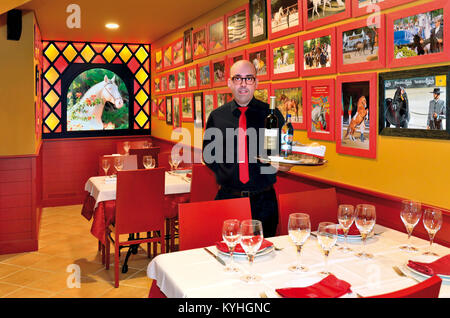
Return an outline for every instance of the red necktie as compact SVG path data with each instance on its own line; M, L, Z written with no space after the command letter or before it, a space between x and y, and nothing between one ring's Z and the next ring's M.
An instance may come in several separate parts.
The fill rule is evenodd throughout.
M249 107L237 107L242 112L239 119L238 142L238 151L239 173L239 178L241 182L245 184L249 181L248 161L247 148L247 142L246 133L247 123L245 113Z

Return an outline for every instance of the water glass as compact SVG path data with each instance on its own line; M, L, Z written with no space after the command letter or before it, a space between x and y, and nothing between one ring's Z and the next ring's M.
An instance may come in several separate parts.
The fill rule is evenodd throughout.
M297 264L289 267L289 270L295 272L304 272L308 271L307 267L303 266L300 259L301 251L302 247L310 235L311 227L310 218L308 214L300 213L293 213L289 215L288 230L289 236L296 246L297 254Z
M114 166L116 170L117 171L121 171L123 169L124 161L123 163L123 158L121 157L115 157L114 160Z
M128 141L125 141L123 144L123 148L125 152L126 156L127 155L129 154L130 144Z
M229 249L230 257L230 263L225 267L225 271L230 272L238 272L239 268L234 264L233 254L236 246L240 241L241 236L240 229L240 221L236 219L230 219L224 221L222 229L222 236Z
M245 252L247 256L250 266L250 273L240 278L242 280L249 283L260 281L261 277L252 273L252 266L255 257L263 241L263 230L261 221L257 220L245 220L241 222L240 230L241 236L241 245Z
M345 242L345 246L337 248L341 251L345 253L346 253L353 250L352 249L348 247L347 237L349 230L353 223L355 219L355 211L353 205L344 204L340 204L338 208L338 220L343 230L344 234Z
M406 245L400 246L400 249L410 252L415 252L419 250L410 244L410 238L414 228L419 221L422 213L421 210L421 203L407 200L402 200L402 206L400 214L401 219L405 225L408 235L408 242Z
M338 225L331 222L321 222L318 226L317 234L317 238L325 257L325 265L324 270L319 273L323 275L327 275L331 274L328 269L328 258L332 248L336 244L337 238Z
M105 176L108 176L108 171L110 167L110 162L109 160L105 158L106 159L102 159L102 167L105 173Z
M432 246L434 238L436 234L440 229L442 225L443 221L442 213L440 210L432 208L428 208L430 209L425 209L423 216L423 224L429 235L430 241L429 250L423 253L423 255L427 255L438 256L440 255L432 251Z
M368 236L372 231L376 222L376 211L375 206L368 204L360 204L356 206L356 215L355 222L357 227L360 232L363 243L363 250L355 255L361 258L367 258L365 259L373 258L373 254L368 253L364 250L366 250L366 241Z

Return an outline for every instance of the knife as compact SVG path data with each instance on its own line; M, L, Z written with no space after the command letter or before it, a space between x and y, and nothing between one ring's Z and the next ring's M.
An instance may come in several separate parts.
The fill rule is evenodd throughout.
M225 266L226 265L224 261L225 260L223 260L218 256L216 255L206 248L204 248L205 251L212 256L221 264Z

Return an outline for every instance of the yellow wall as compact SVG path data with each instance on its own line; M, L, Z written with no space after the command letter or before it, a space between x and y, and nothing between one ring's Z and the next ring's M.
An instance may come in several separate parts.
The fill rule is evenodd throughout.
M325 166L313 167L295 167L293 171L366 189L401 197L416 200L428 204L450 209L450 191L448 185L450 181L450 140L439 140L392 137L377 135L377 154L376 159L372 159L340 154L336 154L336 143L319 140L314 140L327 147L326 156L328 162ZM153 51L181 37L185 29L200 27L211 21L248 2L247 0L231 0L214 10L152 44ZM153 115L152 122L152 135L165 139L170 140L172 127ZM195 63L270 42L267 40L240 47L199 60L193 62ZM303 31L280 38L275 41L347 23L361 18L352 18L308 31ZM296 130L294 134L294 140L304 143L309 143L313 141L308 138L305 130ZM381 13L387 13L425 3L430 0L422 0L385 10ZM309 77L305 79L335 78L339 73L335 75ZM189 129L193 136L193 123L182 123L183 127ZM386 71L386 69L381 69L362 72L375 72ZM444 65L448 63L429 64L429 66ZM155 75L154 69L151 76ZM399 68L394 71L403 69Z
M7 35L6 26L6 14L0 15L0 118L1 122L0 127L0 156L13 155L22 155L35 154L38 140L35 136L34 82L34 61L33 57L34 35L34 12L24 12L22 19L22 33L20 41L13 41L5 39Z

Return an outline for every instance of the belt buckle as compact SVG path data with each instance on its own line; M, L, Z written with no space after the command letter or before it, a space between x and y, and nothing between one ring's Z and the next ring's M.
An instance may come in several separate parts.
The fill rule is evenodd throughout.
M250 195L251 191L241 191L241 197L250 197Z

